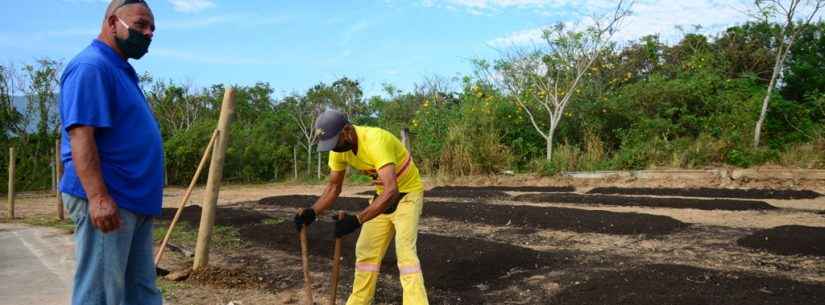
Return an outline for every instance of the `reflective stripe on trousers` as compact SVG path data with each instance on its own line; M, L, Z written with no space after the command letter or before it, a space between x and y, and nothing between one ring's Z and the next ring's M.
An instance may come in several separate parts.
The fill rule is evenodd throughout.
M403 305L429 305L428 301L421 268L417 255L416 244L418 232L418 224L423 204L423 192L411 192L401 199L395 212L391 214L382 214L364 224L361 230L356 246L356 269L352 292L346 304L351 305L367 305L372 303L380 269L381 262L393 237L395 238L396 253L401 283L403 290Z

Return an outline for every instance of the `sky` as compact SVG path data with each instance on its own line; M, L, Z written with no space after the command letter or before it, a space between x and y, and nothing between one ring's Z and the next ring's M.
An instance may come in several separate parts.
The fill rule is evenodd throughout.
M559 22L575 23L606 12L615 6L616 1L600 0L381 0L368 1L326 0L297 1L228 0L147 0L155 14L157 29L148 54L140 61L130 61L139 74L148 70L155 78L189 84L197 88L220 84L250 85L265 81L275 88L276 96L304 91L320 82L330 82L345 76L359 81L368 96L382 93L383 84L391 84L407 92L427 77L449 78L472 74L472 59L494 59L509 49L536 46L543 28ZM0 63L27 64L44 57L68 61L97 37L108 0L0 0ZM702 25L701 33L714 33L749 20L747 13L751 0L638 0L633 9L634 14L623 23L615 38L620 43L651 34L660 34L665 41L674 42L694 25Z

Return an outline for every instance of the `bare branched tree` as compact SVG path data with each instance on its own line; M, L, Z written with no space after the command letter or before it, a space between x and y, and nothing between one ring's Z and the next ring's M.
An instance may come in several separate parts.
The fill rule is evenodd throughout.
M302 96L293 95L285 98L283 102L288 104L289 109L289 113L293 120L297 126L300 133L300 140L299 144L307 151L307 175L311 175L312 170L311 165L313 157L312 150L317 140L318 135L314 127L316 118L324 109L321 104L317 103L313 99Z
M825 5L825 0L754 0L757 12L757 16L762 22L769 23L775 18L780 18L783 26L777 38L777 42L775 48L776 57L772 74L762 105L760 115L755 127L754 134L753 147L757 148L760 144L762 128L766 117L772 93L781 76L782 71L791 49L794 43L803 29L811 23ZM800 19L799 14L803 14Z
M510 94L515 103L525 112L534 128L546 140L546 157L548 161L552 158L554 134L566 110L582 82L586 80L595 62L613 47L612 39L621 21L630 15L633 1L619 1L612 13L605 16L593 18L593 24L580 31L561 23L545 30L543 34L543 46L535 50L514 49L506 53L503 59L497 61L494 68L483 62L477 62L481 71L486 71L487 79L493 81Z

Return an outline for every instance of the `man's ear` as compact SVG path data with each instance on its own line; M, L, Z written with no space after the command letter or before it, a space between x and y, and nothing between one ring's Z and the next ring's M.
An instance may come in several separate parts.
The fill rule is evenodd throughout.
M110 33L114 36L116 35L117 29L116 31L117 21L117 17L114 13L107 18L106 22L106 26L107 26Z

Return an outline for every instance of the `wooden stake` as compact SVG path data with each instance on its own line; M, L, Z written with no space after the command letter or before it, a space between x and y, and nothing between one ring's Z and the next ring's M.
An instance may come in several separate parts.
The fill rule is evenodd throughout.
M307 225L303 225L303 226L300 232L300 239L302 255L303 270L304 276L304 287L305 297L304 301L305 305L314 305L314 299L312 293L312 283L310 275L309 266L309 262L307 232Z
M219 134L219 130L215 129L211 138L203 153L202 158L199 163L195 173L192 178L188 187L181 201L174 217L162 241L155 258L156 267L161 259L172 232L183 210L186 205L195 186L200 176L207 159L208 159L213 148L213 146Z
M220 189L226 150L228 145L229 135L229 125L234 109L234 89L231 87L227 87L225 93L218 124L219 134L213 149L205 195L202 208L202 214L198 233L193 266L193 270L197 271L208 265L208 250L214 223L215 212Z
M335 305L336 303L338 286L339 282L340 267L341 253L341 248L342 238L336 238L335 240L333 261L332 278L332 291L331 296L329 302L330 305ZM338 215L338 219L343 219L344 215L343 211L339 211Z
M8 175L9 173L8 182L8 216L10 220L15 218L14 212L15 208L15 166L16 161L15 156L15 151L14 147L9 147L9 158Z
M55 146L55 161L56 185L55 189L56 193L56 205L58 217L59 220L65 220L63 203L62 196L59 186L63 173L63 169L61 153L61 142L60 138L57 138Z

